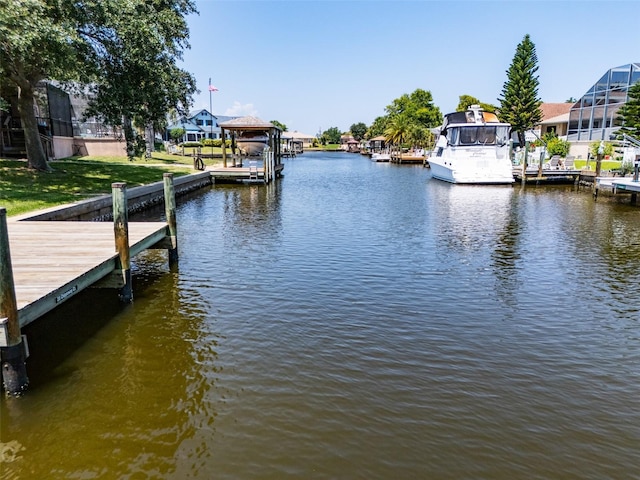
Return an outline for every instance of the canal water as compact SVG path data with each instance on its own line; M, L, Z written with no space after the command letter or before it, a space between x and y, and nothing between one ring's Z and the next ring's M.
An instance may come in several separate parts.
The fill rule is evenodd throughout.
M30 390L22 399L1 399L2 479L459 479L640 478L640 212L637 208L563 187L456 186L433 180L425 167L374 163L357 154L308 153L286 161L285 178L270 185L220 185L183 200L178 208L180 267L168 269L165 252L150 252L135 259L134 304L121 307L112 291L93 290L80 294L28 329Z

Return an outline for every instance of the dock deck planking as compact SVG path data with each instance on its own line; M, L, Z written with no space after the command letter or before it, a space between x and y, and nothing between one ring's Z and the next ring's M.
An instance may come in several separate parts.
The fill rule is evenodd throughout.
M110 274L117 268L118 255L115 248L114 233L114 225L110 222L54 222L32 221L8 221L7 225L17 304L20 326L25 326L74 295ZM167 232L167 223L153 222L129 222L128 229L131 258L166 238Z

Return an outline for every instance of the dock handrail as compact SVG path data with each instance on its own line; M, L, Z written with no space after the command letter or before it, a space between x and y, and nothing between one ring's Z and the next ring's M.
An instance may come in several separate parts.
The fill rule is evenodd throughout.
M640 148L640 140L632 136L627 134L623 134L623 140L629 143L638 148Z

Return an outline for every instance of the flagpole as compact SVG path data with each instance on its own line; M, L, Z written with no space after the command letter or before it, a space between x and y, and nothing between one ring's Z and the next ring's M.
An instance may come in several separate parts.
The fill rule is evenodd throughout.
M213 132L213 126L214 118L212 110L212 95L211 82L211 78L209 78L209 87L210 107L210 114L212 115L210 127L211 146L212 160L212 164L213 162Z

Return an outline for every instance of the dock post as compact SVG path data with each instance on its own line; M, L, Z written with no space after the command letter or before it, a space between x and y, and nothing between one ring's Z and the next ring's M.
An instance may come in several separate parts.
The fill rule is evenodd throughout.
M522 173L521 186L525 188L526 182L526 173L528 161L528 154L529 142L525 141L523 162L522 165Z
M26 354L20 329L10 253L5 208L0 208L0 353L2 373L2 383L7 395L19 396L28 386L29 382L26 371Z
M169 263L170 267L176 265L178 261L177 221L176 216L176 207L175 192L172 173L163 173L164 187L165 211L166 221L168 226L171 244L171 247L168 251Z
M119 298L124 302L132 302L133 296L131 281L130 252L128 232L128 208L126 192L126 183L118 182L112 184L112 191L113 213L115 242L116 250L119 256L119 264L122 274L124 285L120 290Z

